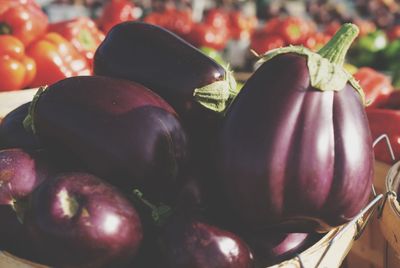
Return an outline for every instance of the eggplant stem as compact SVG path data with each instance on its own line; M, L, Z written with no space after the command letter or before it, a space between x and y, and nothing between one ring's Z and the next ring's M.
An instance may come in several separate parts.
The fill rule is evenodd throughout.
M172 213L172 208L164 204L159 204L161 205L157 206L153 204L149 201L143 197L143 193L139 190L134 188L133 192L134 196L140 201L147 207L151 210L151 215L154 222L157 226L162 226L168 219Z
M358 27L354 24L350 23L346 23L341 27L327 44L318 51L318 54L327 59L332 63L337 64L343 66L347 52L349 49L352 43L358 35L359 31Z

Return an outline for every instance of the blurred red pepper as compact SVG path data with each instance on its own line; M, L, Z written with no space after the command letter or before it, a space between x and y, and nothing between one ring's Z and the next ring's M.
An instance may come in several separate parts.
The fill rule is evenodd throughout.
M218 8L215 8L211 9L206 12L203 20L205 24L212 25L213 27L222 28L227 28L229 25L230 20L229 15L225 10Z
M366 100L368 103L368 109L371 108L378 107L384 104L388 99L391 94L394 90L394 89L389 78L383 74L369 67L362 67L354 74L354 78L359 81L359 83L363 90L365 94Z
M94 54L97 48L103 40L105 36L97 27L94 21L86 17L77 18L49 25L49 32L57 32L65 38L85 57L92 66L93 58Z
M97 22L100 29L106 33L114 26L117 24L127 21L137 20L139 18L135 14L135 6L132 1L126 0L112 0L107 2L104 6L101 14Z
M333 21L331 22L325 26L324 32L326 35L333 36L340 28L342 24L340 22L336 21Z
M331 36L321 32L317 32L314 34L312 34L307 37L303 42L303 45L308 48L314 51L317 51L323 47L331 38Z
M278 17L274 17L274 18L267 20L262 30L268 33L277 33L279 28L279 26L281 23L281 19Z
M375 32L377 29L376 25L370 20L368 20L357 18L352 22L357 25L359 29L359 35L357 36L361 37L373 32Z
M41 36L46 32L48 24L48 19L44 12L39 8L37 4L27 0L23 1L9 0L0 0L0 34L10 34L16 37L22 41L25 46L29 44L33 41Z
M36 66L35 61L31 58L25 55L25 48L22 42L15 37L10 35L0 35L0 91L5 91L18 90L23 88L30 84L35 76L36 72Z
M35 78L31 84L32 87L36 87L54 83L62 79L69 77L81 75L91 75L91 70L87 61L67 40L57 33L52 32L47 34L29 46L26 53L36 61L37 69L37 73Z
M389 28L386 32L387 35L390 41L393 41L400 38L400 25L394 25L393 27Z
M387 102L381 108L377 108L367 109L367 114L372 135L373 139L377 138L383 134L387 134L395 156L395 161L400 160L400 95L400 91L394 91L390 96ZM389 164L393 164L389 151L385 143L378 143L374 149L376 159L384 162Z
M254 33L251 38L251 42L250 46L252 50L253 50L258 54L263 54L268 51L273 49L285 46L285 42L283 38L276 34L267 32L263 30L259 30Z
M161 12L153 12L144 18L144 22L160 26L184 38L191 32L194 23L192 19L191 10L180 10L173 8L169 8Z
M315 32L315 28L313 23L297 17L288 17L284 18L278 27L278 32L282 37L288 45L299 45L303 43L306 38Z
M229 37L229 32L226 30L217 28L207 24L203 23L194 24L192 30L187 36L186 40L190 43L199 48L202 47L209 47L217 50L221 50L225 48L227 44Z
M231 11L229 14L229 29L231 38L238 40L244 38L250 38L257 26L258 21L256 17L254 16L246 16L240 11Z

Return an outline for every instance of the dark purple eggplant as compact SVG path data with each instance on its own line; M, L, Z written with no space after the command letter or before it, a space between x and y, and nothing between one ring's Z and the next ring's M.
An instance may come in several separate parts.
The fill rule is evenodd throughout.
M0 249L15 252L19 255L25 255L26 238L22 224L22 217L25 199L47 178L54 172L48 164L42 152L27 152L21 149L6 149L0 151Z
M41 146L37 139L31 130L25 129L23 125L23 121L28 114L30 102L28 102L18 107L10 112L1 120L0 127L0 149L13 148L23 148L29 150L33 150L40 149Z
M218 111L224 110L231 96L236 90L234 79L228 71L199 50L171 32L158 26L141 22L126 22L118 25L111 30L96 51L94 58L94 73L98 75L104 75L127 79L140 83L154 91L166 100L184 119L201 114L207 117L206 109Z
M291 259L313 245L324 236L323 234L315 233L283 233L272 230L262 232L258 232L245 236L245 240L251 248L254 254L255 263L257 268L263 268L283 262L283 261Z
M249 79L228 110L220 136L218 165L222 187L239 220L245 223L243 228L253 228L257 230L277 225L292 232L309 231L316 229L327 230L347 222L356 216L366 204L371 192L374 159L371 136L364 106L363 92L351 75L344 71L342 67L347 49L358 33L358 27L346 23L330 42L316 54L302 47L287 47L265 54L265 61Z
M175 197L175 191L178 184L178 176L184 165L187 154L186 135L174 110L160 97L141 85L127 80L96 76L88 77L81 76L65 79L50 86L36 95L32 108L32 123L35 133L43 144L55 157L69 155L79 160L88 171L127 191L137 188L147 191L149 196L157 200L161 200Z
M61 173L50 178L40 185L32 194L24 214L24 224L29 238L34 246L36 258L43 263L58 267L122 267L134 259L140 246L143 237L141 220L134 206L117 189L91 174L74 172L70 173Z
M232 233L211 225L199 220L193 219L187 216L173 216L164 227L164 230L161 236L161 240L162 248L166 262L166 267L173 268L248 268L254 267L253 255L245 242L239 237Z
M156 234L153 238L152 246L143 251L141 257L148 262L142 262L143 267L166 268L254 268L254 262L251 250L244 241L238 235L208 223L208 222L194 212L189 211L187 206L180 206L172 208L162 204L157 207L144 198L141 192L135 191L135 194L143 207L151 210L151 216L153 221L148 223L158 227L153 229L152 234ZM186 191L197 192L197 187L190 183L187 187L192 189ZM159 256L156 264L153 259L156 253ZM143 211L142 215L150 214Z
M140 22L127 22L115 26L108 34L97 50L94 57L94 74L128 79L144 85L163 97L178 113L189 136L193 153L193 163L203 169L210 165L215 149L216 142L215 138L222 118L219 112L224 111L236 93L236 83L231 73L199 50L169 31L157 26Z

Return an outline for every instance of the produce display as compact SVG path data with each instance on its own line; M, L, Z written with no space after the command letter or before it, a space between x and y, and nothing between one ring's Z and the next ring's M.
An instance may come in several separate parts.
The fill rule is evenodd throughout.
M35 95L0 119L0 253L7 252L25 260L52 267L229 268L265 268L293 259L302 260L297 256L348 227L370 203L376 161L394 164L385 144L372 145L379 136L387 133L397 161L400 157L400 131L396 125L400 120L400 26L396 25L396 13L386 21L369 19L365 14L379 12L358 2L347 12L320 1L310 1L302 6L308 15L294 14L293 10L257 2L253 13L245 3L205 3L204 10L189 1L135 1L128 0L82 1L88 6L97 4L101 7L89 17L78 16L56 20L49 6L40 6L35 0L0 0L0 91L22 91L36 87ZM272 8L278 8L282 13L274 13Z

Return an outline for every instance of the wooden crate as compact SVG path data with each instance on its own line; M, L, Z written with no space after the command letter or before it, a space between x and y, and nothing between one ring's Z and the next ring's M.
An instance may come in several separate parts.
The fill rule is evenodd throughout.
M380 219L378 219L378 215L375 215L367 226L364 232L360 238L354 242L353 246L345 261L348 268L355 268L359 267L368 268L381 268L386 267L391 268L400 267L400 259L392 248L385 239L380 230ZM390 166L380 162L376 162L375 167L374 185L377 192L380 193L385 193L385 180Z

